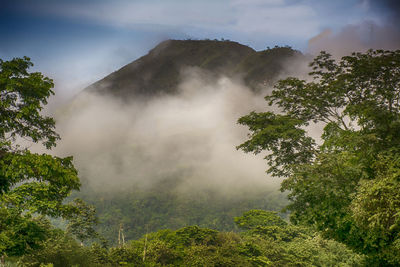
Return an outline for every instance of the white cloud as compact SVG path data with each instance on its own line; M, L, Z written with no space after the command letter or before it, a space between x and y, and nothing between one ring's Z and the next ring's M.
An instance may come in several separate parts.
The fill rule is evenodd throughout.
M244 32L255 32L275 35L282 36L286 35L297 39L318 32L318 19L314 11L310 7L302 5L277 5L275 4L271 6L267 5L250 5L241 7L240 15L237 18L237 23L235 27L236 30Z
M358 24L345 26L338 32L334 32L329 29L325 30L309 40L308 47L308 53L317 54L322 50L327 51L337 58L347 55L353 52L364 52L370 49L377 49L394 50L400 48L400 34L398 29L392 25L379 25L372 21L365 21Z
M111 190L135 185L144 187L154 185L157 181L180 178L181 181L177 189L181 192L196 192L203 190L212 189L224 194L233 194L247 190L264 188L274 190L278 188L281 179L268 177L265 173L267 166L261 155L256 156L239 151L234 148L246 139L247 129L235 123L237 119L253 110L263 110L266 105L262 95L256 94L241 84L223 77L215 81L197 69L187 69L182 74L183 80L179 87L180 94L155 98L147 102L135 101L126 105L115 99L102 96L82 94L65 109L60 111L57 117L57 129L63 138L53 152L62 156L73 155L81 177L88 179L89 184L98 190Z
M117 1L85 2L48 2L44 5L36 5L36 12L45 12L50 14L88 20L97 23L121 27L135 28L139 25L160 25L184 29L199 29L212 32L233 32L246 34L253 33L253 34L285 36L289 38L301 38L305 40L318 32L319 25L317 15L311 6L300 3L289 3L284 0L253 0L249 1L239 0L231 1Z

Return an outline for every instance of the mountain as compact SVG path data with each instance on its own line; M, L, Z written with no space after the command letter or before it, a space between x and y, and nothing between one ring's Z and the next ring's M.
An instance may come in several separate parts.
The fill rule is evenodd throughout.
M100 220L99 232L115 245L121 224L124 224L126 239L140 238L147 230L154 231L167 228L174 229L190 225L197 225L225 231L236 230L233 218L250 209L265 209L279 211L287 202L284 194L279 193L278 187L258 181L254 177L264 178L264 162L257 164L242 165L242 157L236 154L235 146L241 143L244 132L235 128L237 119L253 109L254 99L258 101L259 95L250 93L239 81L240 91L235 91L235 81L240 80L256 93L286 74L288 66L297 68L293 63L301 59L308 60L301 53L289 47L273 47L260 52L233 41L191 40L168 40L159 44L145 55L86 88L86 91L112 97L104 97L108 101L93 102L77 101L73 109L77 123L65 123L73 138L67 147L80 145L76 160L83 159L80 171L83 186L78 196L96 206ZM233 78L227 91L214 89L211 94L205 89L204 94L191 94L191 98L179 98L178 87L184 79L185 70L196 67L206 74L207 82L217 79L222 75ZM141 99L175 93L177 97L158 98L141 107ZM90 187L93 180L97 180L103 190ZM112 190L102 184L103 180L116 185ZM140 101L114 102L114 98L127 100L135 99ZM116 181L130 181L123 186ZM203 90L203 86L196 86L193 90ZM76 140L77 135L85 141ZM79 129L79 135L73 129ZM136 104L141 108L133 108Z
M141 97L150 97L155 95L175 93L180 80L180 74L183 69L190 67L196 67L206 71L213 76L225 75L229 77L239 77L243 79L247 86L256 91L263 84L271 85L275 82L278 75L284 70L284 66L290 59L304 57L300 52L287 47L277 47L258 52L247 46L231 41L203 40L168 40L159 44L146 55L121 68L86 88L87 91L110 95L125 99Z

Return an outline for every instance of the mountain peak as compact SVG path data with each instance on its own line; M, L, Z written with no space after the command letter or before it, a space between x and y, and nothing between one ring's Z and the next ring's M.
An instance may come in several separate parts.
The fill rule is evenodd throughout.
M130 63L99 81L89 86L86 90L97 93L110 95L125 99L136 97L150 97L155 95L175 93L181 80L181 72L186 68L197 67L215 76L241 77L249 87L255 90L264 80L273 81L283 68L284 61L290 57L301 55L301 53L288 47L278 47L258 52L249 47L233 41L205 40L165 40L150 50L148 54Z

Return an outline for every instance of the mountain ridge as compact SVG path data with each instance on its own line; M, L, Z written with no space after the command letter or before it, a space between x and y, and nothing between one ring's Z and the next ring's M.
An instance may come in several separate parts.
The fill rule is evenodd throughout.
M165 40L152 49L145 55L115 71L84 89L84 91L114 96L123 99L142 97L146 98L164 94L172 94L177 92L177 88L181 80L181 73L183 69L194 67L199 68L208 73L211 78L223 75L231 78L240 77L248 87L257 92L264 85L273 85L279 74L285 69L284 63L292 58L301 58L305 57L302 53L289 47L276 47L261 51L256 51L249 47L233 41L201 40Z

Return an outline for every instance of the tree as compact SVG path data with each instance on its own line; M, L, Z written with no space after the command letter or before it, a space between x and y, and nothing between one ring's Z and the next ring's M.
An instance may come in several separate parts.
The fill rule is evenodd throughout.
M251 113L239 119L240 124L248 126L250 130L249 139L237 147L247 152L259 153L267 150L268 172L275 176L285 177L280 190L288 190L291 204L286 208L291 211L291 221L295 223L313 225L326 236L343 242L356 250L367 254L379 264L400 264L400 259L394 256L400 254L400 210L398 189L400 180L398 164L400 141L400 50L394 51L371 50L365 53L354 53L336 62L328 53L322 52L310 65L312 69L310 82L291 77L278 82L271 94L265 98L276 112ZM321 140L317 142L306 130L310 123L316 123L323 128ZM387 254L388 247L393 251ZM376 197L383 194L387 197Z
M284 226L288 224L283 220L283 219L276 215L276 212L267 211L261 210L252 210L245 212L242 216L238 217L235 217L234 220L237 226L241 229L248 230L253 229L259 226L270 226L274 225L279 226Z
M48 97L55 93L50 89L54 86L52 80L43 76L40 72L29 73L28 69L33 65L28 57L6 61L0 60L0 214L0 238L5 245L0 246L0 254L17 255L22 255L29 249L35 248L38 243L45 238L45 227L41 226L41 221L37 219L38 215L69 218L80 212L80 203L75 204L65 203L65 198L69 196L72 190L79 190L80 182L72 162L72 157L62 158L45 154L32 153L21 144L42 143L45 148L50 149L55 146L59 136L55 131L55 122L52 118L41 115L41 111L47 102ZM25 238L33 234L35 238Z

